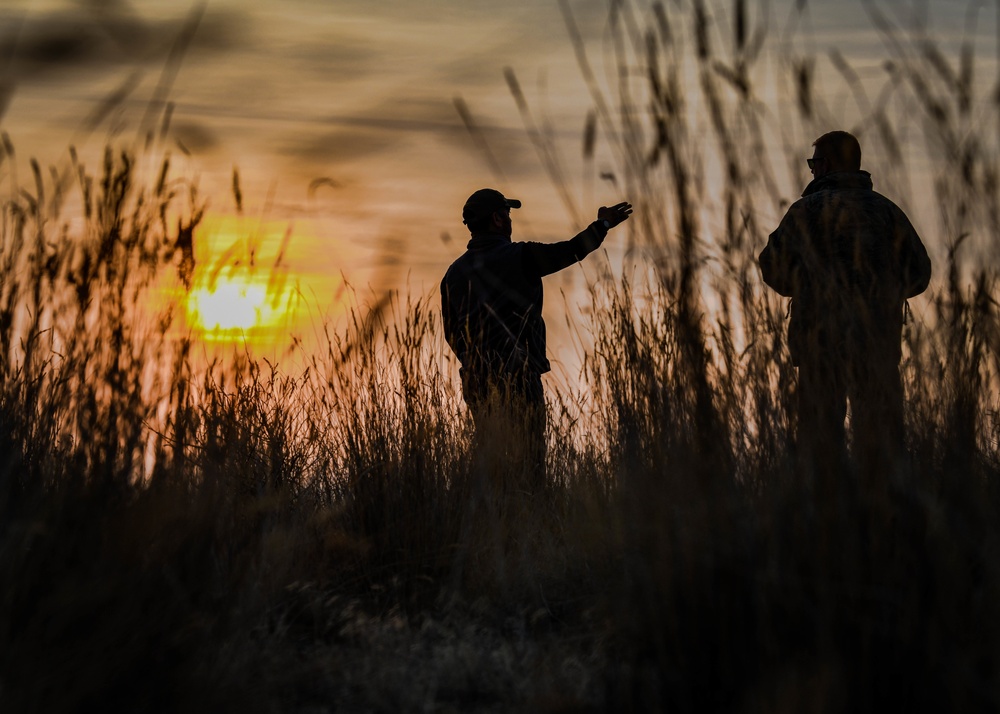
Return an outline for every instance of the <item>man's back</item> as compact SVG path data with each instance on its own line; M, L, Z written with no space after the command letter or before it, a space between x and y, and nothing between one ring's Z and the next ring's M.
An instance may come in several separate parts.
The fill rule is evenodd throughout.
M862 150L855 136L840 130L826 133L813 142L813 155L805 161L814 177L799 200L790 207L759 257L763 280L781 295L792 297L788 330L788 348L797 370L797 452L802 464L829 487L848 454L845 427L848 402L851 406L852 453L866 474L882 479L900 464L904 443L904 393L899 371L904 302L927 288L931 267L926 251L906 215L888 199L872 191L871 175L861 169Z
M794 358L800 358L806 349L860 356L872 349L898 361L903 302L926 288L930 275L930 263L921 241L904 213L888 199L872 190L871 176L865 171L834 172L810 183L800 200L791 206L759 258L764 281L782 295L793 297L789 339Z

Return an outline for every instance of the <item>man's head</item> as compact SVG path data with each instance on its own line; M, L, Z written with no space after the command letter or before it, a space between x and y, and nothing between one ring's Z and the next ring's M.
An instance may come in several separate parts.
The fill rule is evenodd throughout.
M821 136L813 142L814 151L813 156L809 161L809 166L815 178L820 178L830 173L846 171L860 171L861 159L861 149L858 140L851 134L845 131L832 131Z
M477 191L470 196L463 207L463 221L472 233L487 231L497 232L510 236L512 231L512 226L510 218L510 209L522 207L521 201L507 198L497 190L486 188Z

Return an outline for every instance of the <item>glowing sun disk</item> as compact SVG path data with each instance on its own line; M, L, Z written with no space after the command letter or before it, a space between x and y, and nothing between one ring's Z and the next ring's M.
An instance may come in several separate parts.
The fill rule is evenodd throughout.
M231 281L220 283L210 288L206 287L193 290L189 299L189 311L197 324L207 331L220 330L224 331L247 330L260 325L264 322L264 313L267 308L267 292L265 286L257 283L244 283Z

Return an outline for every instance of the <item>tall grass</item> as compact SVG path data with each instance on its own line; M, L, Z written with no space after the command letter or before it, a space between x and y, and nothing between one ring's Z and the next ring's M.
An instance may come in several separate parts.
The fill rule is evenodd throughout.
M651 269L596 287L583 394L552 394L548 485L529 494L499 444L474 445L433 300L402 298L355 312L300 374L288 375L247 355L202 367L191 358L193 335L178 334L175 312L149 313L150 293L166 273L189 280L203 206L165 160L147 181L134 154L110 151L96 176L74 159L71 183L36 170L31 190L16 186L0 212L0 655L0 706L5 711L416 710L608 711L993 710L1000 696L997 650L1000 621L1000 503L996 400L998 358L995 257L983 249L997 228L997 155L989 136L996 101L975 102L963 51L957 75L930 39L908 35L874 14L908 111L920 110L942 206L939 225L920 227L949 248L929 298L919 300L905 335L908 455L898 478L872 478L849 464L828 484L793 459L795 371L784 345L784 305L759 284L754 257L795 188L779 188L800 147L827 128L809 78L816 58L792 57L779 70L797 92L797 116L780 124L754 92L768 40L744 1L728 4L611 4L611 95L597 79L567 3L562 7L595 105L583 152L606 147L636 212L633 240ZM854 128L865 146L897 157L893 104L873 104ZM78 232L63 215L75 203L85 220ZM562 165L552 144L544 147L548 167ZM712 163L722 166L720 185L706 180ZM694 68L696 88L683 82L683 68Z
M624 705L638 710L989 709L997 704L997 664L991 635L998 615L986 592L995 587L996 443L991 437L997 381L995 256L981 249L995 232L997 146L990 133L998 109L993 95L974 97L971 46L963 47L957 72L928 36L894 27L873 5L868 8L891 61L882 98L849 126L874 157L886 156L889 166L905 162L892 122L920 116L939 206L936 225L922 226L926 242L948 247L935 290L914 309L921 319L907 328L905 371L911 451L898 476L845 467L831 484L790 457L794 372L782 339L784 305L763 291L753 261L773 223L796 192L776 189L785 159L794 170L811 138L838 126L809 81L816 58L788 58L799 114L775 127L775 113L755 93L754 80L766 81L760 13L754 28L750 5L738 0L728 4L653 5L645 27L638 5L618 2L611 9L617 99L612 100L595 79L589 82L604 135L618 157L640 217L639 239L659 264L650 293L636 308L633 285L612 291L590 360L591 385L610 419L609 454L622 500L627 578L613 605L633 658L624 672ZM832 62L854 93L865 91L843 58L833 52ZM977 262L962 261L965 242L977 247ZM585 49L576 39L582 73L590 78ZM685 69L698 78L694 91L680 79ZM706 181L714 165L721 168L718 182ZM665 226L642 214L665 216ZM707 131L713 142L695 140Z

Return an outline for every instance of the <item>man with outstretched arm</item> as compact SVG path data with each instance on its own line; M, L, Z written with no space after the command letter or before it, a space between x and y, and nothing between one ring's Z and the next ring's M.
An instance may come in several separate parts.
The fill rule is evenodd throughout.
M472 234L465 253L450 266L440 286L445 337L461 363L462 395L471 409L477 430L477 439L489 438L482 433L489 421L505 432L492 434L499 439L511 439L514 432L523 432L529 470L544 480L546 410L541 375L551 370L546 355L546 334L542 314L543 292L542 278L576 263L601 246L609 230L628 219L633 207L627 202L599 209L597 219L572 239L552 244L512 241L511 209L521 208L521 201L508 198L498 191L486 188L471 194L463 209L463 222Z

